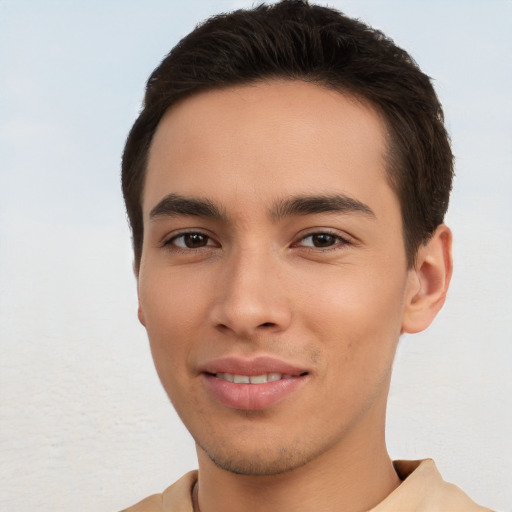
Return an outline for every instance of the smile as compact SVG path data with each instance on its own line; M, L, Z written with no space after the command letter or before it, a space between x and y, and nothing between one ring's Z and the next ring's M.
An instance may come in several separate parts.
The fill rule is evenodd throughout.
M278 381L284 379L291 379L295 376L286 374L276 373L269 373L258 375L252 376L227 373L216 373L215 376L219 379L221 379L231 383L240 384L265 384L265 383Z
M199 368L199 373L206 392L213 401L229 408L241 410L260 410L272 407L289 397L299 392L312 378L310 370L277 358L263 355L250 358L235 356L227 356L215 359L202 364Z
M298 392L309 380L310 376L307 372L293 375L274 372L255 375L234 374L223 372L203 373L203 381L206 391L214 401L230 408L242 410L262 410L273 406L290 396Z

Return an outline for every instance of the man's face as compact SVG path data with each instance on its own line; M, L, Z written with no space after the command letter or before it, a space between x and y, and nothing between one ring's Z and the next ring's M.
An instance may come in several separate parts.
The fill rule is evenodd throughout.
M295 81L276 81L204 93L185 100L166 113L156 132L150 152L143 199L144 239L138 283L141 322L146 326L158 375L174 406L197 443L200 456L206 453L216 464L231 471L249 474L272 474L293 469L327 454L355 450L361 441L368 443L382 438L390 372L414 271L407 271L399 203L385 176L385 125L375 111L351 98L319 86Z

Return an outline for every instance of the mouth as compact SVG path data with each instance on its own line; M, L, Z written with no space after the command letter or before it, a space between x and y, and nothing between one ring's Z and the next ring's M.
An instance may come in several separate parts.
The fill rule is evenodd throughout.
M298 375L284 374L272 372L273 373L264 373L260 375L244 375L218 372L220 373L210 374L209 375L228 382L238 384L264 384L270 382L274 382L282 380L287 380L305 376L309 373L307 372L303 372Z
M309 380L310 372L278 359L263 357L256 358L249 360L232 357L227 357L211 361L202 368L201 375L206 391L214 401L232 409L246 410L261 410L269 408L298 392Z

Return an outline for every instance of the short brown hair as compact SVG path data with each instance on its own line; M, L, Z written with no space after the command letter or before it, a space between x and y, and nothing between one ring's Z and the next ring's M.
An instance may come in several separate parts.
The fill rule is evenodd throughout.
M402 213L404 242L409 266L413 266L417 249L430 238L438 225L442 223L447 209L453 176L453 157L448 136L444 126L442 109L429 77L422 72L412 58L382 33L333 9L314 5L302 0L285 0L273 5L261 5L251 10L240 10L210 18L178 43L151 75L147 83L143 109L133 126L127 139L122 162L122 188L132 232L136 268L140 263L143 239L142 197L148 152L157 126L167 109L180 100L203 91L250 83L274 78L306 81L353 95L370 103L384 118L390 133L387 160L389 182L399 199Z

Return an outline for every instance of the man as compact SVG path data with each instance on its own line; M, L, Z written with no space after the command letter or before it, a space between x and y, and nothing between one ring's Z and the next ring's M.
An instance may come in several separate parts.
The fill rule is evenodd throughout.
M158 375L173 405L196 442L199 468L159 494L143 500L128 511L361 511L484 511L460 490L442 480L432 461L391 461L384 442L385 413L393 360L400 334L425 330L443 305L452 272L450 230L443 224L453 177L452 155L439 103L430 82L408 55L380 33L330 9L293 0L212 18L181 41L149 78L143 109L128 138L123 158L123 190L132 229L139 299L139 320L146 327Z

